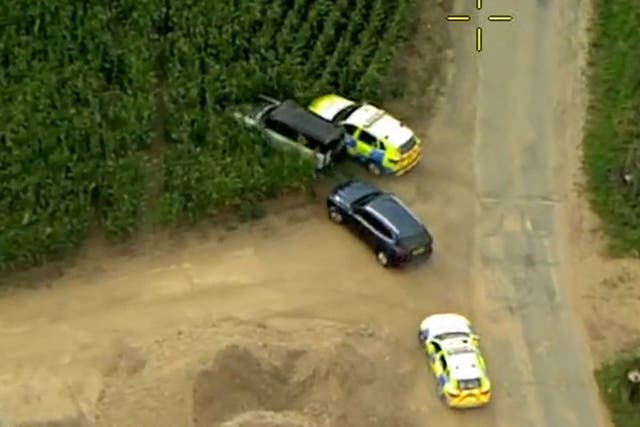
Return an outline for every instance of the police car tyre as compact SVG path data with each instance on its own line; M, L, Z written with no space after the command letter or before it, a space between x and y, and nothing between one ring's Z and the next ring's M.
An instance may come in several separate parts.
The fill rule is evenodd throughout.
M376 257L378 261L382 266L387 267L389 266L389 259L387 255L382 251L377 251L376 256Z
M339 210L335 207L331 206L328 211L330 220L335 223L337 224L341 224L344 220L342 215Z
M378 176L382 174L382 170L379 165L375 164L377 163L369 162L367 165L368 170L373 174L373 175Z

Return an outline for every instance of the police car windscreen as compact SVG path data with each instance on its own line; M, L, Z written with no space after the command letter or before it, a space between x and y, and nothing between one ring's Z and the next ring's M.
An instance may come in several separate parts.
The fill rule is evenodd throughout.
M401 154L405 154L412 150L416 145L417 143L415 136L412 136L407 142L400 146L399 150Z

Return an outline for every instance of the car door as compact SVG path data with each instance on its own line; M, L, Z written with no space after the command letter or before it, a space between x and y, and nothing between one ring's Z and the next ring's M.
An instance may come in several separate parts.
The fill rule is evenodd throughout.
M378 139L368 132L362 128L358 136L358 141L366 146L366 150L368 154L368 160L375 162L377 164L381 165L384 157L384 152L379 147L379 143Z
M283 148L294 149L305 155L314 157L317 163L316 168L321 169L324 165L324 157L317 155L317 153L306 146L304 142L304 136L294 129L287 125L278 121L267 118L264 122L264 131L268 138L275 144Z
M371 240L371 234L372 232L371 227L368 221L370 219L368 213L365 209L361 208L356 208L353 212L353 221L349 223L352 229L358 236L364 240L369 241Z
M363 210L360 215L363 220L364 235L363 236L371 247L377 250L377 249L386 247L392 235L385 225L369 212L365 210Z
M374 160L378 155L373 153L377 151L377 139L367 131L363 129L359 129L356 133L355 137L356 141L356 148L355 150L356 154L361 160L366 161Z
M285 124L270 118L267 118L264 122L264 131L268 138L280 146L299 149L300 143L299 145L296 141L300 134Z
M444 387L448 380L448 368L446 358L444 352L440 351L437 356L434 364L433 365L433 371L436 378L437 384L438 393L443 393Z
M432 366L432 369L435 371L433 364L437 362L437 358L441 352L442 350L441 346L440 345L437 341L430 341L427 345L427 354L429 358L429 362Z

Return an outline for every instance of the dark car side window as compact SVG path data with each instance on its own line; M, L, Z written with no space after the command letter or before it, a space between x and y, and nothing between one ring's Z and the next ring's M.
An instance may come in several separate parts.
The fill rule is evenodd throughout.
M363 130L360 134L359 137L360 141L367 144L372 146L376 146L376 141L378 140L369 133Z
M381 234L389 239L392 239L392 234L385 225L385 224L380 221L374 216L368 212L363 210L364 211L358 212L365 222L366 222Z
M298 133L286 125L277 121L270 119L266 119L265 124L266 128L285 137L295 141L298 137Z
M357 130L357 127L351 124L344 124L344 128L347 134L354 136Z

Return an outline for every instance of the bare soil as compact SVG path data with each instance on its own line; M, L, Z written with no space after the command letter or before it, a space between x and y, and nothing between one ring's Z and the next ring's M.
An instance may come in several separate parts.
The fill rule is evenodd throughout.
M0 360L0 426L169 426L281 427L290 426L422 426L423 404L412 404L416 387L422 389L429 378L413 333L422 312L407 287L422 288L417 272L404 274L382 270L361 243L328 222L320 200L302 196L271 203L267 219L249 224L204 225L192 230L178 230L144 237L124 246L113 246L97 237L71 260L3 278L4 296L0 301L0 338L4 355ZM410 45L411 59L398 64L397 76L412 72L408 95L397 105L423 106L427 112L433 110L444 79L440 69L449 40L443 10L431 7L421 15L417 37ZM405 185L414 191L413 199L420 199L419 185L422 168ZM414 127L423 135L429 123L422 120ZM323 195L329 184L322 184L317 190ZM416 315L404 315L411 305ZM437 400L430 405L442 410Z
M592 222L567 173L578 171L580 132L584 109L584 82L576 77L584 62L584 16L574 14L585 7L575 0L553 5L538 2L515 7L510 1L495 0L493 7L524 16L549 13L556 21L547 30L550 42L538 55L554 83L554 118L539 118L534 91L549 90L529 52L541 35L532 30L538 21L489 31L484 57L475 51L474 31L450 27L440 9L426 8L407 61L399 67L416 75L408 98L385 106L408 123L426 140L424 158L415 170L402 178L376 180L382 187L395 192L428 224L436 239L436 253L427 264L403 271L381 269L365 246L326 219L322 200L284 200L269 206L270 215L262 221L227 228L204 226L194 230L153 235L122 248L94 241L72 262L3 279L12 288L0 300L0 426L263 427L423 426L432 425L494 427L532 426L599 427L605 424L588 400L595 393L585 378L591 374L573 354L563 354L563 335L532 344L530 328L549 320L582 344L583 324L568 319L576 306L588 325L597 358L619 347L622 338L629 336L619 313L633 317L638 311L630 282L638 268L600 260L591 232ZM425 360L415 341L417 324L426 314L450 311L465 313L479 326L494 384L494 403L481 411L448 411L436 398ZM508 191L487 196L487 166L504 172L503 181L523 183L530 173L531 146L552 147L555 170L548 191L519 206L520 195ZM523 96L511 119L495 124L484 115L512 107L497 94L493 100L482 93L504 81L503 96ZM519 244L518 235L544 235L543 255L501 245ZM553 141L535 143L537 136L522 129L534 115L540 126L553 127ZM556 288L532 281L542 268L558 278ZM453 12L475 14L471 2L452 1ZM545 377L539 371L570 362L573 372L552 371ZM545 213L551 203L557 226L547 227ZM529 188L543 185L548 177L533 176ZM599 283L619 276L630 271L607 289ZM580 403L592 425L579 421ZM552 163L544 155L536 157L542 169ZM442 74L424 72L448 62ZM489 103L492 109L478 111L476 104ZM563 401L556 391L570 388ZM556 241L560 256L548 250ZM505 43L521 43L517 51Z

